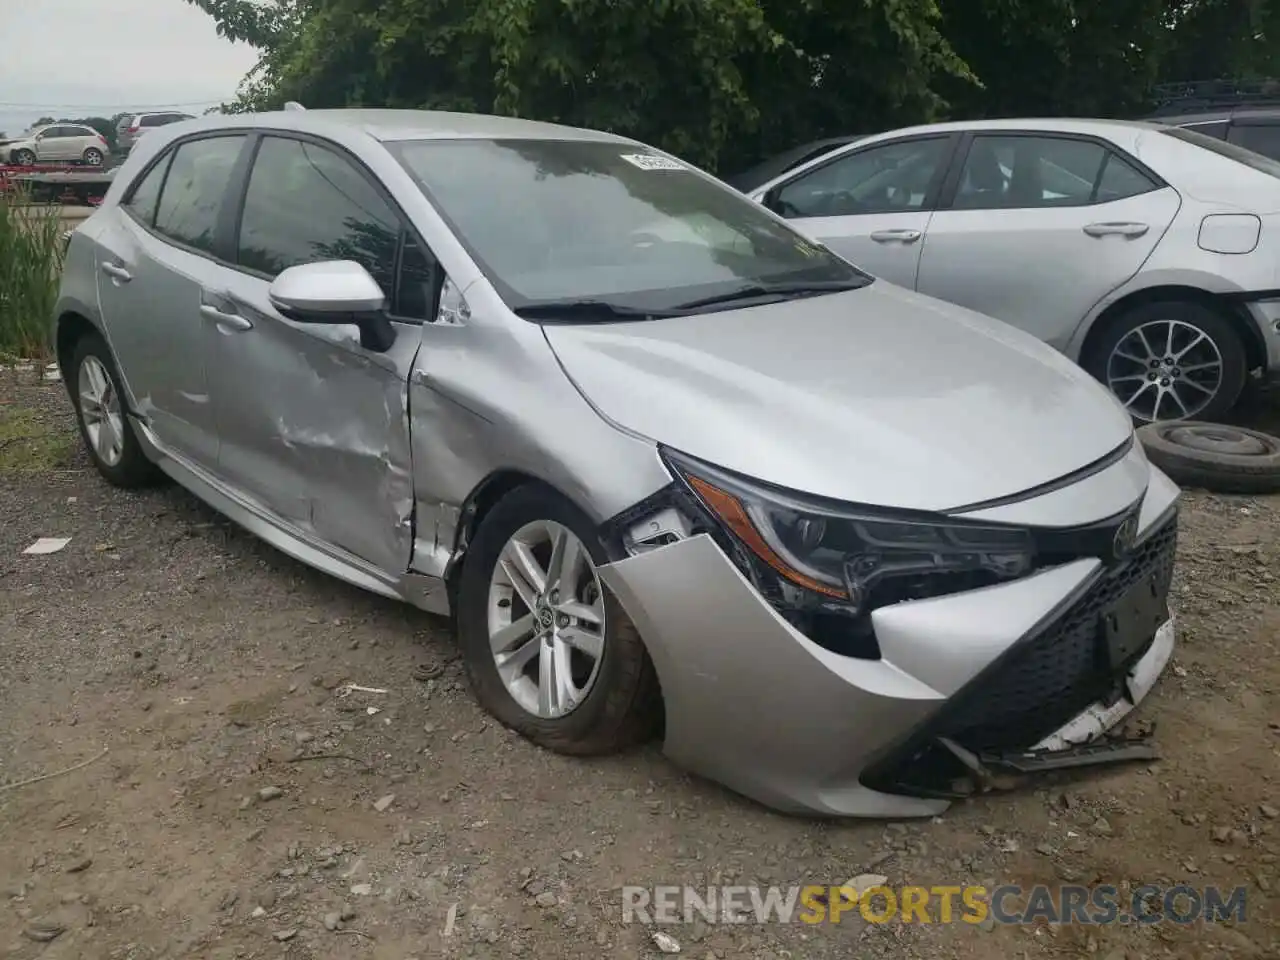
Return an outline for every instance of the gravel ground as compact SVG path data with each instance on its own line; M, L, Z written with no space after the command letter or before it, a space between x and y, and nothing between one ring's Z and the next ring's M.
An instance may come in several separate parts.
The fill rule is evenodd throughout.
M357 591L295 563L228 523L175 486L131 495L107 487L66 437L73 428L60 385L21 385L0 373L0 414L45 425L38 471L0 474L0 953L16 958L271 957L311 958L506 957L588 958L658 956L647 930L621 921L622 884L838 883L861 873L883 874L891 885L1085 883L1247 886L1247 919L1226 924L1049 926L868 924L851 912L841 924L685 925L666 929L696 958L955 957L1245 958L1280 957L1276 899L1280 876L1280 670L1277 655L1280 501L1186 494L1175 597L1182 632L1176 658L1140 714L1153 724L1164 759L976 798L924 823L820 822L779 816L671 767L654 748L600 761L571 760L540 751L487 719L469 696L447 623ZM39 536L70 536L66 549L42 558L19 553ZM27 785L15 784L83 763L81 768ZM386 692L343 692L349 682Z

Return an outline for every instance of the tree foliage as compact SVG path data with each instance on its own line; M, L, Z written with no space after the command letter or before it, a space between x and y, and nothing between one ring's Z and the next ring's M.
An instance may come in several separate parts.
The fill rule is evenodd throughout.
M261 59L230 109L265 109L294 99L313 107L369 105L493 112L613 130L655 143L713 169L723 160L736 165L821 135L876 130L951 116L1046 115L1130 115L1145 108L1148 91L1156 80L1262 75L1279 66L1280 0L693 0L188 0L213 16L222 35L258 48Z

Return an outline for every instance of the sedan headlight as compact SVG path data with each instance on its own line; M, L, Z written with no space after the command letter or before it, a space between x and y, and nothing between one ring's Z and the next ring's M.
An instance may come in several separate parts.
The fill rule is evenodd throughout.
M967 590L1021 577L1034 569L1035 550L1030 530L1021 527L968 521L924 513L899 512L818 500L742 478L667 450L667 460L695 496L743 549L736 551L752 565L755 579L780 612L820 609L858 618L885 604Z

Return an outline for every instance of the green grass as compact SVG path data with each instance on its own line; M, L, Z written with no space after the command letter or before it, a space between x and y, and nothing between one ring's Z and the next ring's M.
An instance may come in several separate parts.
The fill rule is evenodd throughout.
M11 476L46 472L66 467L74 452L75 437L64 425L42 417L33 409L0 403L0 475Z
M62 234L64 229L56 206L29 205L25 196L15 193L0 196L0 363L24 358L47 363L50 355L49 329L58 289L58 277L62 265L63 247Z

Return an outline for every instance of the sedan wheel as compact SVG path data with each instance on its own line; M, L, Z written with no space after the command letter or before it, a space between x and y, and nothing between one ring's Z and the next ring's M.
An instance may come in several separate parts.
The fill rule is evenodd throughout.
M487 511L467 545L455 597L458 632L469 679L480 704L503 723L538 744L561 753L581 755L614 753L649 738L660 726L661 703L655 670L633 623L597 574L606 554L588 517L549 488L531 485L511 491Z
M1247 376L1247 363L1242 338L1230 319L1200 303L1166 302L1138 306L1115 320L1103 333L1086 365L1104 383L1137 423L1216 419L1229 412L1240 396Z
M542 720L566 716L582 702L597 679L604 646L605 612L602 589L592 563L580 540L563 525L550 521L535 521L520 528L508 540L493 571L489 591L488 631L494 662L506 690L523 709Z
M79 405L86 433L94 453L108 467L118 466L123 455L124 428L120 402L111 379L98 357L87 356L81 364L78 377Z

